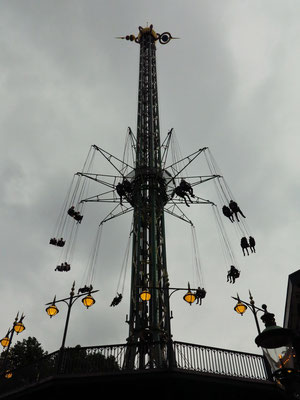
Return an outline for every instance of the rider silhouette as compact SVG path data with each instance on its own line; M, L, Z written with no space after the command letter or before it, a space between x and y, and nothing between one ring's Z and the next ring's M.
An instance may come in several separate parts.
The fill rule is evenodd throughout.
M255 240L252 236L249 236L249 246L252 253L253 253L257 252L255 250L255 243L256 245Z
M231 222L234 222L233 213L233 212L230 208L225 205L222 208L223 213L226 217L230 219Z
M244 257L245 255L245 250L247 253L248 256L249 254L249 253L248 249L249 245L248 241L246 237L242 237L241 242L241 244L240 242L243 251Z
M238 214L239 213L245 218L246 218L245 216L240 209L238 205L235 201L231 200L230 199L229 206L235 216L237 220L238 221L239 221Z
M175 187L175 188L173 191L171 198L176 194L178 196L184 199L186 205L189 207L189 205L186 199L186 196L191 203L192 203L192 201L189 195L189 194L193 197L194 197L193 190L190 184L185 181L182 179L179 186Z
M229 271L228 270L227 278L227 282L234 283L235 283L235 279L237 279L240 275L240 273L232 264L231 267Z

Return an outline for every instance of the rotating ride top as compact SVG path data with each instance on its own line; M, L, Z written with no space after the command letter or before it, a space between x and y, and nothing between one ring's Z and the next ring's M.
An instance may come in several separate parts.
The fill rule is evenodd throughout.
M165 140L161 143L160 133L156 63L156 43L164 45L175 39L168 31L161 34L154 31L151 25L145 28L139 27L139 34L119 37L140 45L137 127L136 137L129 127L123 160L119 159L96 145L91 146L88 156L82 171L75 174L56 227L55 234L50 240L51 244L62 247L64 261L56 267L56 271L69 271L73 249L79 225L84 222L83 209L86 202L96 202L117 203L112 211L101 221L88 267L88 275L85 287L90 287L94 276L103 223L132 211L133 217L130 235L132 249L130 301L128 350L125 360L126 366L134 368L161 367L171 362L172 354L170 343L172 339L170 324L171 318L169 300L171 292L179 289L170 288L167 268L165 222L165 212L188 223L192 228L196 267L199 279L197 289L191 289L188 283L188 293L191 297L185 296L185 300L191 303L189 297L201 304L206 292L201 281L201 269L197 253L197 243L194 225L180 207L198 204L207 204L212 206L220 230L222 242L225 247L231 267L227 275L227 281L233 283L240 273L217 207L212 201L197 196L194 192L195 186L214 179L223 207L222 212L232 223L236 223L246 242L242 250L248 251L248 229L245 224L245 216L240 209L228 187L207 147L201 148L186 157L172 160L171 164L167 165L169 151L174 145L174 133L172 128L168 133ZM117 175L110 175L91 173L94 157L97 151L111 164ZM210 171L210 175L185 176L186 168L201 155L204 155ZM105 192L86 198L87 180L92 180L108 188ZM112 301L111 306L119 305L123 295L122 290ZM68 229L70 237L68 241L63 238ZM130 150L133 154L133 162L128 161ZM251 252L255 251L255 244L251 243ZM126 260L129 253L129 247L126 248ZM147 294L143 300L142 294Z

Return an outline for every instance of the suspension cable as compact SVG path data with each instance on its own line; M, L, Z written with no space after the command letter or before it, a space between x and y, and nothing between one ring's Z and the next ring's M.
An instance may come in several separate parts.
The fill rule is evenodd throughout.
M195 268L196 276L197 280L202 287L205 286L204 279L202 271L201 262L200 258L199 251L197 236L195 227L192 223L191 226L192 240L195 260Z
M97 232L92 248L83 277L82 281L87 284L91 284L94 281L95 277L96 263L97 263L100 247L103 229L103 223L99 223L101 224L98 227Z
M123 294L125 285L126 278L128 267L129 254L130 252L131 242L133 230L133 224L132 224L126 247L125 254L122 265L120 274L119 279L117 284L116 293L119 293L119 288L121 284L121 279L122 281L122 285L120 293ZM123 275L123 280L122 278Z
M231 265L237 266L237 265L234 253L231 247L230 242L228 237L217 207L214 205L212 205L215 218L217 225L221 243L225 260L227 262Z

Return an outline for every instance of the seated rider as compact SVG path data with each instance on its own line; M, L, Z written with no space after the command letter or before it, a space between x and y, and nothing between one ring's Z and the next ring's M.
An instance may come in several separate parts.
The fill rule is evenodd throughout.
M191 184L190 184L183 179L182 179L179 186L180 186L180 187L183 191L187 192L193 197L195 197L193 193L193 190Z
M59 247L63 247L65 243L65 240L64 242L63 238L58 239L58 240L55 238L51 238L49 243L53 245L55 245Z
M245 218L246 218L245 216L240 209L238 205L235 201L231 200L230 199L229 206L230 208L234 214L237 220L238 221L239 221L238 214L239 213Z
M119 294L118 292L117 296L115 296L110 306L115 306L119 304L121 302L122 298L122 294Z
M75 213L75 207L73 206L71 206L68 211L68 214L73 217Z
M61 263L61 265L58 265L55 269L55 271L57 271L61 272L66 271L66 272L70 271L70 263L69 265L66 261L65 263Z
M123 184L119 182L116 186L116 190L118 194L120 197L120 203L122 206L122 198L126 196L126 192L125 191L124 186Z
M245 250L247 253L248 256L249 254L249 253L248 249L249 245L248 241L246 237L242 237L241 240L241 244L240 242L243 251L244 257L245 255Z
M82 223L81 222L83 218L83 217L79 212L75 212L74 214L74 218L78 223Z
M93 287L91 284L89 287L87 285L83 286L85 287L79 288L78 293L88 293L92 291Z
M234 283L235 283L235 279L237 279L240 275L240 273L232 264L229 271L228 270L227 278L227 282Z
M72 217L79 223L81 223L81 221L83 217L78 211L75 211L75 207L73 206L71 207L70 207L67 213Z
M257 252L255 250L255 243L256 245L255 240L252 236L249 236L249 246L252 253L255 252L253 253Z
M66 271L66 272L70 270L70 263L69 265L66 261L64 264L64 271Z
M55 238L51 238L49 244L56 245L57 245L57 239Z
M186 205L189 207L189 204L187 202L186 197L188 198L191 203L192 203L192 201L189 196L186 192L187 191L181 190L183 189L179 186L177 186L173 191L173 192L171 197L172 199L175 194L180 197L184 199Z
M230 208L225 205L222 208L223 213L226 217L230 219L231 222L234 222L233 213L233 212Z
M205 298L206 294L206 292L204 288L202 288L198 287L195 293L196 299L196 304L200 304L201 306L202 302L202 299Z
M131 193L133 189L132 190L132 186L130 182L126 179L124 179L123 182L124 191L127 193Z
M63 247L65 243L66 242L62 239L64 238L60 238L57 242L57 246L59 247Z

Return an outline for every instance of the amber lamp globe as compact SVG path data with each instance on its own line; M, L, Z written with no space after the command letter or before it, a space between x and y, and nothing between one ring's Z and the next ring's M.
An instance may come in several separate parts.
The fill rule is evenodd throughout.
M95 302L95 299L90 295L88 295L82 299L82 303L88 308L92 306Z
M14 331L18 334L24 331L25 329L25 327L23 323L22 322L18 322L14 324Z
M56 315L59 311L55 304L54 304L50 305L50 306L46 308L46 311L47 313L50 317L51 318Z
M193 302L194 304L194 302L196 298L195 294L193 294L189 289L188 291L183 297L184 300L191 305Z
M8 370L7 372L6 370L5 377L6 379L10 379L12 376L12 372Z
M151 297L151 295L149 291L150 290L145 289L141 292L140 297L142 301L149 301Z
M247 310L247 306L243 303L240 301L238 301L238 302L234 308L234 309L238 314L243 315L246 310Z
M6 346L7 348L10 342L10 340L8 336L7 336L3 338L0 343L1 343L1 345L5 348Z

